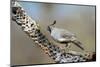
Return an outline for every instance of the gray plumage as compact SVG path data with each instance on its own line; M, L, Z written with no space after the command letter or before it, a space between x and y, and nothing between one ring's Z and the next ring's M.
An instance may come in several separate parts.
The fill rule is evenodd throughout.
M82 47L82 43L79 41L77 39L76 35L72 33L67 30L55 27L54 24L56 24L56 21L54 21L54 23L48 26L48 31L49 31L52 38L56 41L62 43L66 43L64 44L68 45L68 43L73 43L74 44L83 50L85 49Z

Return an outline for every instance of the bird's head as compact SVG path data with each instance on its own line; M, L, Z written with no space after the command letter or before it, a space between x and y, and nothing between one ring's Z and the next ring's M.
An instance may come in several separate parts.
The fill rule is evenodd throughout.
M52 30L54 26L55 23L56 25L56 19L54 22L47 27L47 30L51 33Z

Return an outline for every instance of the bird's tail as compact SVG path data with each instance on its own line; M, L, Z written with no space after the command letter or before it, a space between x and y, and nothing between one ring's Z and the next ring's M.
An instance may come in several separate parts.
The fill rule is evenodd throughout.
M75 40L71 42L73 43L81 49L84 50L84 49L81 42L77 40Z

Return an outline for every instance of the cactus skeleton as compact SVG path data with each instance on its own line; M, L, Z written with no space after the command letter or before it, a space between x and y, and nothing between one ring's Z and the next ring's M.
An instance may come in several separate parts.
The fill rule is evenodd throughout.
M11 14L12 21L14 21L19 25L21 26L22 30L23 31L33 40L35 44L39 45L44 51L44 52L50 56L55 62L56 63L61 63L76 62L81 62L86 61L86 57L85 59L82 55L75 55L71 53L67 53L62 51L57 45L55 45L49 41L47 37L46 38L46 34L45 36L41 31L39 24L30 17L29 17L25 11L20 4L16 1L17 2L12 2L11 7L12 8L11 11L12 11Z

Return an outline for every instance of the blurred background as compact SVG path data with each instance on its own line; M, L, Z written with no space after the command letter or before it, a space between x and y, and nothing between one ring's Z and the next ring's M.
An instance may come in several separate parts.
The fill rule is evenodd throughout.
M48 39L54 43L59 46L62 46L63 44L56 43L50 36L50 35L47 30L47 26L53 22L55 19L57 22L56 27L65 29L70 31L71 32L75 33L77 37L84 45L85 51L95 52L95 7L93 6L87 6L77 5L63 4L47 3L43 3L27 2L19 2L30 17L38 23L40 24L42 31L47 37ZM35 45L33 41L22 31L20 26L18 26L15 22L11 22L11 65L18 65L35 64L39 64L54 63L54 61L44 53L42 49L37 45ZM72 50L83 52L79 48L74 45L73 45L69 48Z

